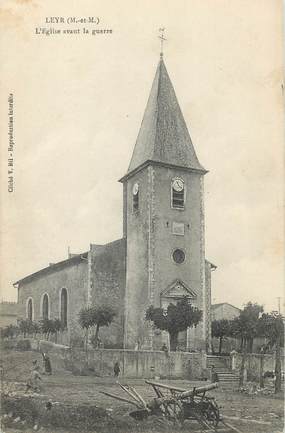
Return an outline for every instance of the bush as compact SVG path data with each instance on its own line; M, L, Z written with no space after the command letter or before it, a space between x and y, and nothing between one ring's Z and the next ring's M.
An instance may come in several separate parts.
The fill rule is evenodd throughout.
M0 328L0 338L3 339L9 338L13 338L18 335L19 331L19 328L15 325L9 325L3 328Z

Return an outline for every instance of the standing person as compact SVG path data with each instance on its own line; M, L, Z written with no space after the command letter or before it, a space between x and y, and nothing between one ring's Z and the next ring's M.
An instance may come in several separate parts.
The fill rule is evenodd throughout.
M166 346L165 342L161 348L161 351L165 351L164 352L167 357L169 356L169 351L167 345Z
M117 377L119 376L121 369L120 371L120 366L118 361L116 361L114 365L114 376Z
M52 369L50 360L49 356L45 353L42 353L44 368L45 375L46 374L51 375L52 373Z
M165 343L164 343L162 347L161 346L161 351L168 352L168 349Z

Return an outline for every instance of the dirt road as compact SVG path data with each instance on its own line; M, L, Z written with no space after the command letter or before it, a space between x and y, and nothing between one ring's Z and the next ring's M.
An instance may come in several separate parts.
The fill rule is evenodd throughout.
M126 404L100 394L100 391L108 391L122 396L122 392L113 377L75 376L65 370L54 368L54 374L50 376L43 376L43 388L36 400L40 400L44 403L50 401L56 408L56 405L71 405L75 408L80 405L96 406L107 411L111 418L119 421L116 428L116 421L111 431L123 433L129 432L152 433L163 431L175 432L181 430L170 425L161 426L154 420L139 422L135 421L128 416L128 412L134 408ZM218 389L210 392L216 399L221 409L224 420L243 433L281 433L283 429L283 395L276 396L248 395L242 393L225 391ZM7 392L8 388L11 395L24 392L25 384L32 359L41 359L40 354L33 352L15 352L7 351L1 353L4 366L3 391ZM134 386L145 400L153 398L152 388L139 379L128 379L120 378L121 382ZM203 383L179 380L171 381L172 385L184 388L190 388L201 385ZM183 430L197 432L202 428L195 422L186 422ZM73 429L66 430L54 428L42 428L41 433L72 433ZM17 432L17 425L4 429L5 433ZM21 431L33 432L36 430L26 428L22 425ZM105 431L104 425L100 423L100 433ZM223 429L224 433L230 430Z

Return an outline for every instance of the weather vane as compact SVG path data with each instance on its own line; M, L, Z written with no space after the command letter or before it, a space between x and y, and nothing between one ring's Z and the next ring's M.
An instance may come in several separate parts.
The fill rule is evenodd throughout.
M160 56L162 59L163 55L163 47L164 41L168 40L164 37L164 34L165 28L159 28L159 33L161 34L157 37L161 40L161 43Z

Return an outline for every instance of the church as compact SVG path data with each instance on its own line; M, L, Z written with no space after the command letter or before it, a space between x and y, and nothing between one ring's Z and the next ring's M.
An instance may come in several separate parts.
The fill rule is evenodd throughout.
M105 245L91 244L89 250L77 255L70 254L66 260L50 265L17 281L19 317L37 321L43 318L60 319L65 327L65 343L72 344L82 335L78 322L78 314L81 308L90 305L109 305L116 309L116 317L111 326L100 329L100 336L105 348L115 348L157 350L165 343L169 346L168 334L153 328L150 323L145 321L145 310L151 305L164 307L186 296L191 303L203 311L203 318L198 327L179 333L179 346L183 350L206 350L210 349L211 331L211 272L217 267L205 259L204 196L204 176L207 172L199 162L161 52L159 62L127 173L120 179L123 189L123 237Z

